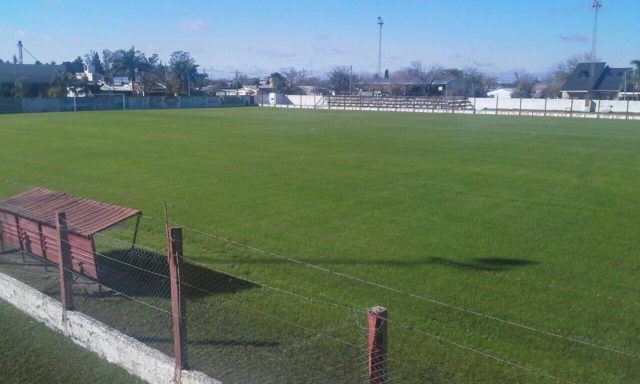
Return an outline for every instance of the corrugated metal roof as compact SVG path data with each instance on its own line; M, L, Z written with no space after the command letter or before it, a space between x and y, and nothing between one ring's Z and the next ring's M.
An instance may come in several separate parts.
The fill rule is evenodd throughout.
M56 212L66 212L69 229L74 232L86 236L90 236L132 217L141 214L140 210L118 206L82 198L62 192L41 188L35 188L0 202L0 210L16 214L36 220L55 227Z

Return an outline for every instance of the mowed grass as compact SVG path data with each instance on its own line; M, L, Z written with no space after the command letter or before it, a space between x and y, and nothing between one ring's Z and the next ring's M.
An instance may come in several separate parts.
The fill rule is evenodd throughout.
M64 337L42 325L3 301L0 301L0 341L3 345L0 349L0 367L2 371L0 382L5 383L30 383L34 384L69 383L142 383L142 381L128 374L122 369L103 360L96 355L83 349Z
M186 252L212 268L308 296L359 308L382 304L390 309L390 347L397 375L409 382L502 382L541 383L562 380L579 383L640 383L640 308L638 294L640 239L640 123L621 121L434 115L368 112L263 110L248 109L67 113L0 116L0 178L62 190L90 198L142 209L148 216L161 217L163 202L168 200L173 221L413 294L409 296L302 266L268 255L211 250L208 242L186 233ZM299 307L294 300L282 303L296 320L306 317L332 322L335 311ZM505 363L427 336L426 332L513 363ZM0 191L4 197L20 188L1 182ZM420 332L403 329L401 324L413 326Z

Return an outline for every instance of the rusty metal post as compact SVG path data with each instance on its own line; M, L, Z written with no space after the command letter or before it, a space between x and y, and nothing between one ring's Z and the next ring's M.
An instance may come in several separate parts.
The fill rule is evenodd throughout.
M58 248L60 252L60 256L58 264L59 266L60 291L61 301L64 313L68 310L74 310L72 291L72 271L71 253L69 241L67 220L65 212L58 212L56 216L56 223L58 235Z
M382 307L372 307L367 312L369 333L368 342L368 362L369 384L386 384L387 351L388 347L387 342L387 325L388 313L386 308Z
M175 364L177 372L188 369L187 340L186 327L186 307L184 301L182 286L182 259L183 253L182 228L178 227L171 227L168 231L168 258L171 282L171 296L173 327L173 335Z

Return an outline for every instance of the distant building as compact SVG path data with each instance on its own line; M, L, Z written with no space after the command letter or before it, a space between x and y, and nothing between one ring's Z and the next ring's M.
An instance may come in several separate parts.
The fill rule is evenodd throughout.
M59 73L64 71L64 66L60 65L38 64L22 64L0 63L0 85L15 84L16 80L21 80L27 84L46 85L48 86L53 78Z
M498 89L488 92L487 95L488 97L502 99L508 99L512 98L512 93L513 95L514 89L512 88L498 88Z
M574 98L583 99L618 99L620 91L624 91L624 86L632 70L631 68L612 68L607 66L605 62L595 62L591 63L579 63L560 90L564 99Z

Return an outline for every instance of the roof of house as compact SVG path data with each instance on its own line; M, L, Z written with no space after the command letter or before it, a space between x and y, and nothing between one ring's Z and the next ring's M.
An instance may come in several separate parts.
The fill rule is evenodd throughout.
M34 83L49 84L54 77L60 72L64 71L64 66L60 65L38 64L22 64L0 63L0 83L9 83L13 84L16 80L21 79L28 83Z
M583 92L596 91L618 91L622 88L624 80L624 73L631 70L630 68L610 68L603 62L595 62L593 63L582 63L578 64L561 89L563 91Z
M109 228L134 216L142 214L140 210L118 206L82 198L62 192L41 188L35 188L0 202L0 210L32 219L51 226L55 226L56 214L63 211L66 213L67 221L69 230L80 235L89 236Z
M603 72L596 86L599 91L620 91L624 86L625 77L625 73L632 71L632 68L613 68L607 67Z

